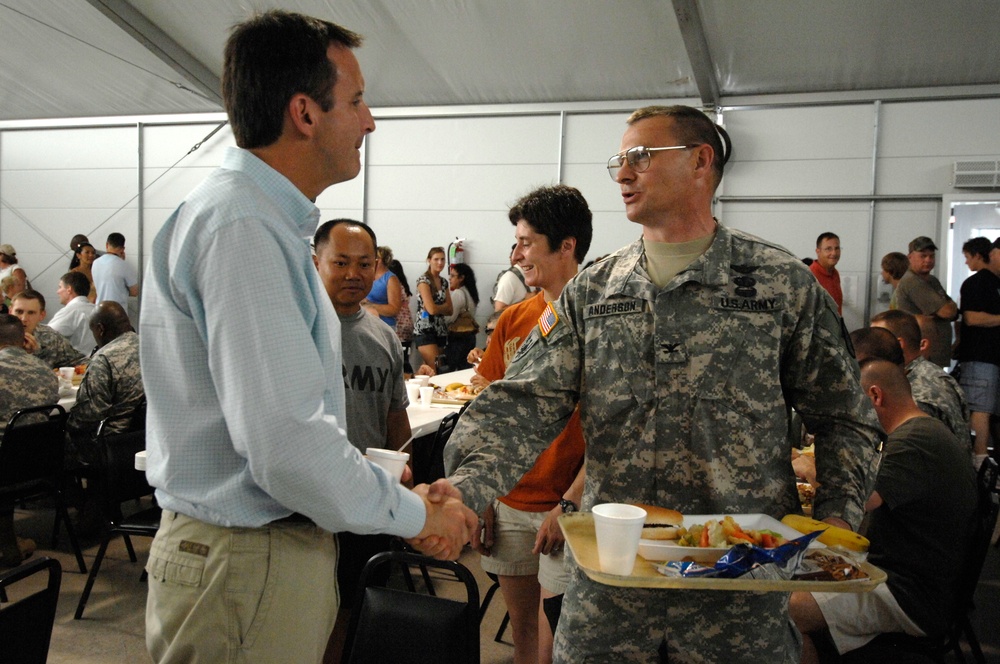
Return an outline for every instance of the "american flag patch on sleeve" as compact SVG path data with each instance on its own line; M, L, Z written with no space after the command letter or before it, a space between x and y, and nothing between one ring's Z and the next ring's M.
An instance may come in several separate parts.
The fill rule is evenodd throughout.
M559 319L554 309L553 304L549 302L540 317L538 322L539 328L543 337L548 335L557 324Z

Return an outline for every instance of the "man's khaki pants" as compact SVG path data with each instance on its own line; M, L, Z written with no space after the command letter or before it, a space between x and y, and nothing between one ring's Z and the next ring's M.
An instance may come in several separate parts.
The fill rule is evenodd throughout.
M152 545L147 569L149 576L146 622L146 644L154 662L215 662L238 663L265 662L320 662L337 613L339 598L336 582L337 546L335 536L310 523L279 521L260 528L226 528L208 524L164 509L160 527Z

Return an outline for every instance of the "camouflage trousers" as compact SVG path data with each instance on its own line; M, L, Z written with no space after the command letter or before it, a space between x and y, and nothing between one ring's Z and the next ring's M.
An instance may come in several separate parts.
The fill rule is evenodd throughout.
M594 583L575 567L565 596L554 643L554 662L569 664L622 662L706 664L715 663L762 662L796 664L800 660L801 638L788 616L788 594L715 591L690 591L620 588Z

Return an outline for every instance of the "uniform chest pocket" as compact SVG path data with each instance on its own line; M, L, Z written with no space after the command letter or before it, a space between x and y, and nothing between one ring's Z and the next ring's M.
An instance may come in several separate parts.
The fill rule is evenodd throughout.
M748 316L734 316L725 321L714 338L708 340L700 352L709 356L707 362L692 363L691 381L694 399L715 402L716 407L725 411L732 411L753 424L763 424L773 417L784 417L785 408L780 379L780 337L776 326L767 324L774 319L765 314L766 320L758 320Z
M595 317L588 320L585 334L587 378L593 389L612 391L626 398L614 400L625 404L629 395L642 404L653 397L655 388L655 374L653 350L653 315L649 312L638 311L633 313Z

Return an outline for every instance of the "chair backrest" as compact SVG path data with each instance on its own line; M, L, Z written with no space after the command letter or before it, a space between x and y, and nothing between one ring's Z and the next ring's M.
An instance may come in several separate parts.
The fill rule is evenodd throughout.
M43 557L0 574L0 588L6 589L18 581L36 574L49 574L46 587L12 603L0 609L0 661L9 664L44 664L47 658L61 581L61 566L57 560Z
M124 502L141 498L153 494L154 490L147 481L145 472L135 469L135 455L146 448L146 437L145 428L124 433L108 434L100 437L96 440L100 446L102 486L106 504L107 514L113 518L120 518L120 505Z
M452 434L459 419L459 413L451 413L443 418L436 433L430 454L429 469L429 476L421 480L425 482L429 483L446 476L445 475L444 459L443 459L445 447Z
M40 481L57 477L62 473L64 456L66 411L60 406L53 404L18 410L11 419L0 442L0 487ZM32 423L22 424L23 419Z
M970 544L958 581L956 600L956 611L961 618L972 608L974 595L985 560L989 550L992 535L1000 509L1000 501L995 489L999 470L996 460L987 457L980 467L977 477L977 488L978 502L971 529Z
M409 552L391 551L378 554L369 560L362 572L342 660L352 664L412 661L416 662L431 661L478 664L480 655L478 585L470 571L457 562L441 561ZM434 567L449 570L465 585L467 597L465 602L440 597L368 585L374 571L379 566L394 563Z

